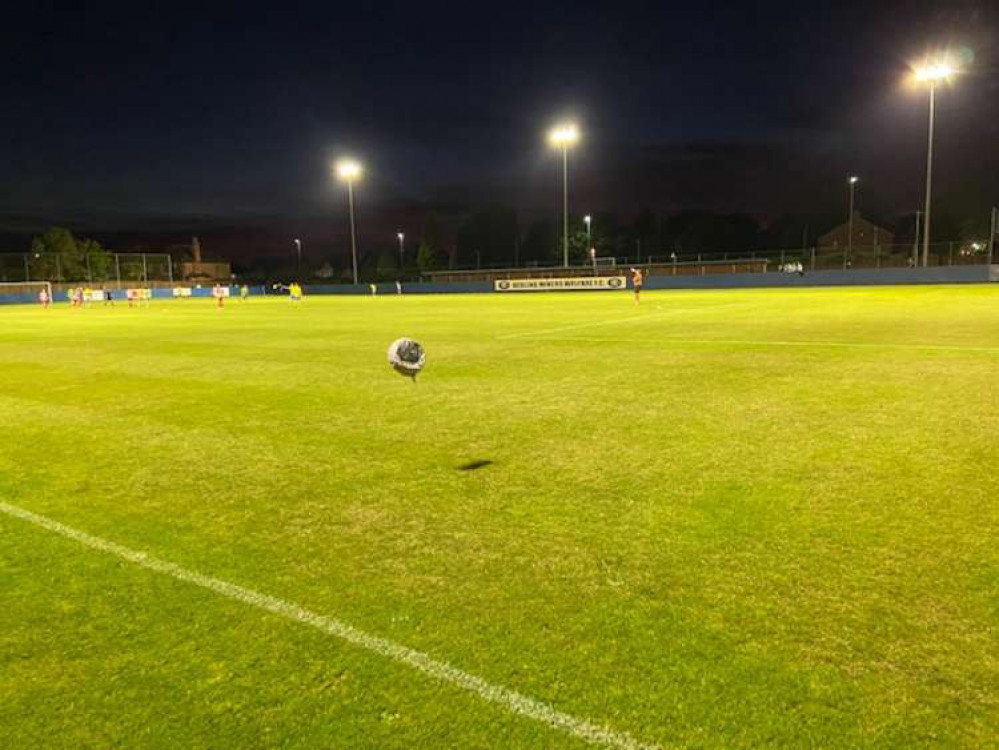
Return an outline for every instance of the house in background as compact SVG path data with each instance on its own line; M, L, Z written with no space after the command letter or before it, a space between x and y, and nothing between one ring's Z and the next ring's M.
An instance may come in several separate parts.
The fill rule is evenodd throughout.
M203 260L200 243L198 237L192 237L189 253L191 258L176 262L177 278L181 280L196 283L219 282L230 282L232 278L231 264L227 261Z
M858 210L853 213L853 235L852 246L855 248L892 245L894 241L894 234L893 230L878 225L864 218ZM825 233L818 238L818 249L824 249L845 248L849 246L849 222L844 222Z

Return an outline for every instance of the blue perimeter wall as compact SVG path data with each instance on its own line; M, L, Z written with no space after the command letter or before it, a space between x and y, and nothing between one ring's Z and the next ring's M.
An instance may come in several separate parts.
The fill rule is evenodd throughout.
M882 285L981 283L999 280L999 265L864 270L807 272L802 276L777 272L664 276L658 275L646 277L645 289L687 289L801 287L824 286ZM402 290L407 294L494 292L493 282L469 282L465 283L405 283ZM350 285L306 286L306 294L353 294L370 295L370 284ZM397 294L394 283L376 284L378 294ZM504 294L530 294L539 292L507 292Z
M403 282L403 294L471 293L493 292L493 282L428 283L409 282ZM348 295L371 295L370 284L360 284L358 285L308 285L303 288L306 295L325 295L329 294ZM376 284L377 295L397 295L397 289L394 282Z
M933 284L984 283L999 280L999 266L976 265L948 267L874 269L868 270L834 270L807 272L801 276L779 272L755 274L745 273L696 276L655 276L647 277L645 288L654 289L794 287Z
M28 294L0 294L0 304L26 304L30 303L39 304L36 292ZM172 288L152 288L151 293L152 299L174 299ZM209 298L213 296L211 286L201 288L193 288L191 296L201 298ZM117 302L127 303L126 290L112 290L112 297ZM55 303L65 303L69 301L65 291L53 293ZM251 295L258 296L267 293L266 287L254 286L250 288ZM230 287L230 299L239 299L238 287ZM103 302L90 302L90 306L101 306Z
M975 283L999 282L999 265L977 265L971 266L866 270L806 272L803 276L781 273L747 273L664 276L651 276L646 279L645 289L701 289L806 287ZM466 293L493 293L492 282L467 282L463 283L403 283L404 294ZM371 295L370 284L354 285L309 285L305 287L306 295ZM0 294L0 304L37 304L36 294ZM376 284L378 295L396 295L395 283ZM172 289L152 289L153 299L173 299ZM192 297L212 297L211 287L192 290ZM256 296L268 292L264 287L253 286L250 293ZM125 290L114 290L114 300L125 301ZM65 293L56 293L55 303L66 302ZM531 291L506 294L532 294Z

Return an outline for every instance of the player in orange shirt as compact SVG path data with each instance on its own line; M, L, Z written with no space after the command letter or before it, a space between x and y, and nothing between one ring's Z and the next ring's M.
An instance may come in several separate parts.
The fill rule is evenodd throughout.
M641 270L636 268L631 268L630 270L632 274L632 280L635 296L635 305L639 304L640 300L640 294L643 283L643 275Z

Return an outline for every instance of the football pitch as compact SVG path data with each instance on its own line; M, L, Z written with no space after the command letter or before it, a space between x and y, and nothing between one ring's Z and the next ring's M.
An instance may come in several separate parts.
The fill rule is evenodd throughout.
M142 309L8 306L0 309L0 728L4 747L705 747L995 746L999 739L999 285L989 286L654 292L635 307L628 293L331 297L231 300L221 312L208 300L162 301ZM427 368L414 384L390 370L385 349L402 335L426 346Z

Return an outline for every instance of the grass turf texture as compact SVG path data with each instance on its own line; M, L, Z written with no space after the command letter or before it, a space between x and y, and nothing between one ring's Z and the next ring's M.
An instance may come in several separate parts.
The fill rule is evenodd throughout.
M255 299L216 312L210 299L159 302L146 309L0 307L0 498L95 535L341 619L575 715L664 747L984 745L999 743L999 482L995 469L999 420L999 288L970 287L645 293L640 308L624 293L347 298ZM137 746L578 747L578 740L301 625L122 561L0 514L0 722L7 747L98 745ZM402 334L426 345L429 365L415 386L389 369L384 348Z

